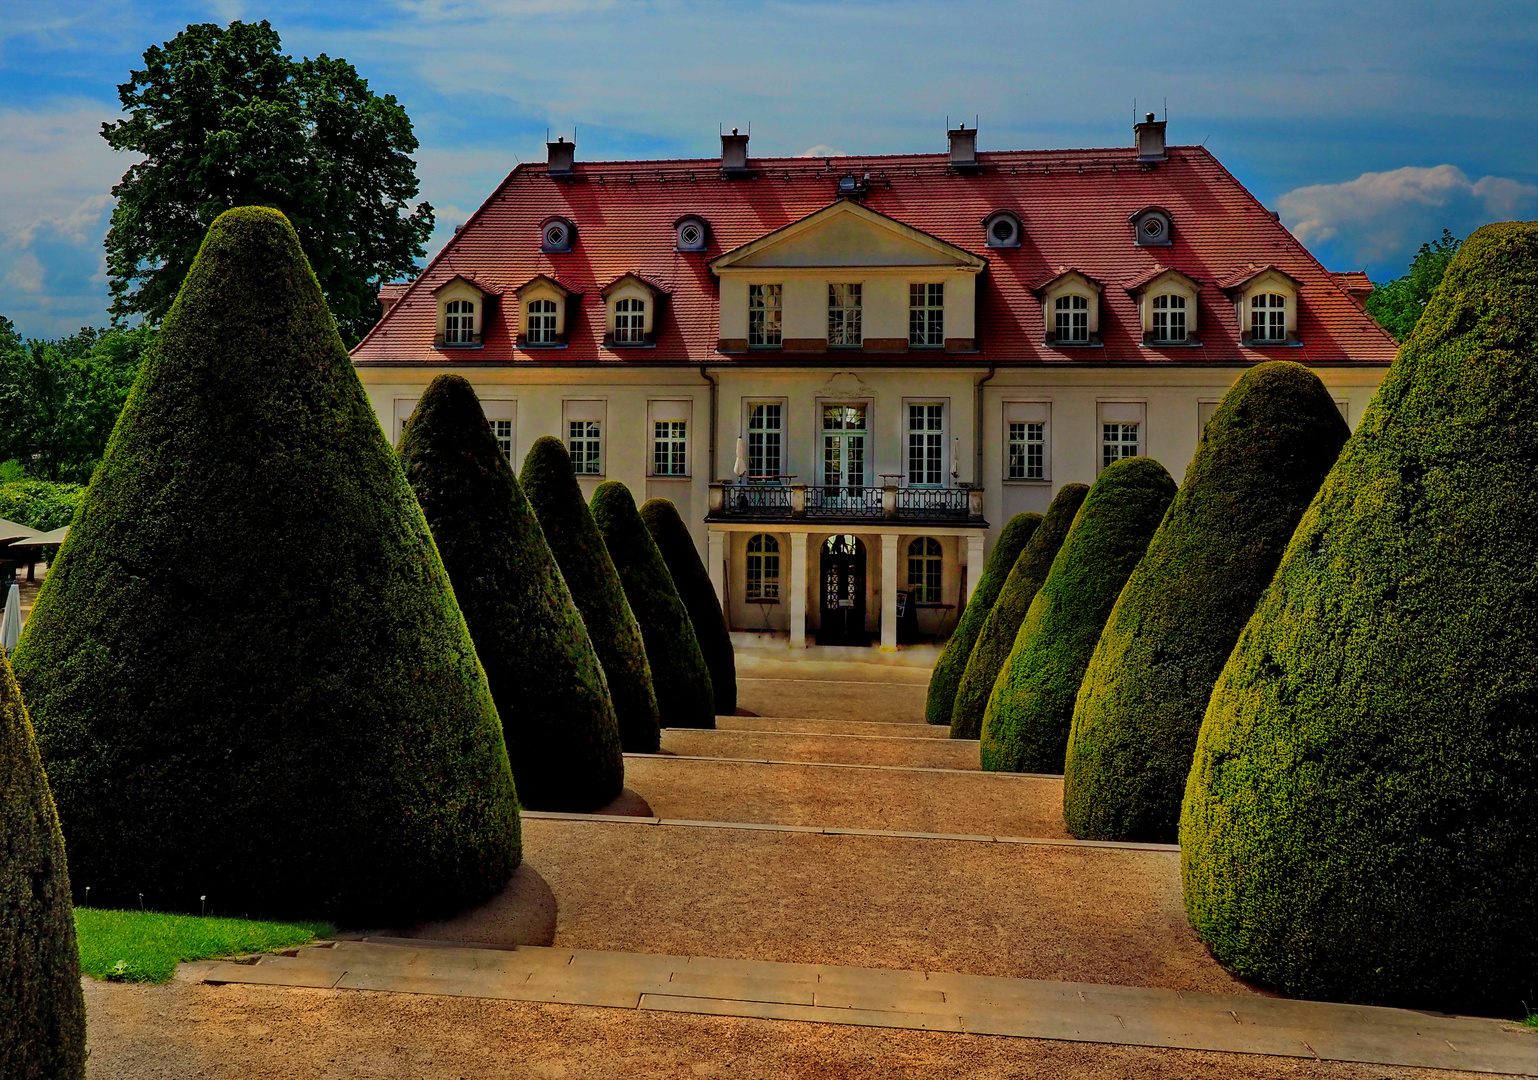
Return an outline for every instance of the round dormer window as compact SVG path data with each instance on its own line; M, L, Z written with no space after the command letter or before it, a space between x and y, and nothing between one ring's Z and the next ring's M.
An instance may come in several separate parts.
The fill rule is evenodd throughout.
M675 223L677 242L676 246L679 251L702 251L706 248L707 240L707 230L704 222L696 218L691 218L682 219Z
M1143 223L1142 230L1145 237L1150 240L1157 240L1163 238L1165 231L1165 225L1162 219L1156 216L1149 216Z
M1019 247L1021 231L1019 220L1010 212L999 212L988 220L986 226L986 241L989 247Z
M542 246L546 252L563 252L570 249L572 238L572 229L569 223L564 221L550 221L544 227L542 237Z
M1170 246L1172 242L1172 220L1167 211L1157 207L1148 207L1132 216L1130 221L1134 228L1135 243L1139 246Z

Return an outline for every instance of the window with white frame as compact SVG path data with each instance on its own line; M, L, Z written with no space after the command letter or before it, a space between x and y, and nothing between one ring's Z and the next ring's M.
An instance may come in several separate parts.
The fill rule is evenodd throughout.
M767 534L756 534L748 540L746 556L746 585L745 596L748 601L765 602L778 600L780 589L780 557L778 543L774 536Z
M843 347L858 346L862 344L862 287L860 283L828 283L828 343L830 347Z
M913 540L908 549L908 587L911 602L922 603L940 603L943 577L943 549L939 542L930 536Z
M686 422L681 420L654 420L653 425L653 476L682 476L687 474L687 451Z
M557 344L557 307L554 300L546 299L535 299L528 304L528 316L526 334L526 342L530 344Z
M929 283L925 284L909 283L909 343L911 347L935 347L944 345L944 283Z
M908 408L908 456L907 481L910 486L942 486L944 482L945 432L943 403L909 403Z
M782 405L778 402L758 402L747 405L747 479L751 481L775 481L782 475Z
M1049 404L1044 402L1005 402L1004 423L1006 451L1004 479L1014 481L1044 481L1048 479L1048 434Z
M1123 458L1138 456L1140 424L1124 422L1110 422L1102 424L1102 467L1106 467Z
M575 472L579 475L604 475L603 451L604 443L605 403L601 401L566 401L563 408L567 438L567 446Z
M615 343L626 343L637 344L645 341L645 301L638 298L621 298L615 302L614 331L613 339Z
M1089 344L1089 300L1080 294L1068 294L1056 298L1054 303L1055 325L1054 339L1056 343L1067 344Z
M1187 341L1187 298L1178 294L1162 294L1152 298L1152 325L1153 337L1156 342L1181 343Z
M454 300L448 302L445 308L445 325L444 340L445 344L473 344L475 336L474 331L474 322L475 302L468 300Z
M493 419L488 422L499 449L510 462L513 451L513 421L509 419Z
M1282 342L1286 340L1286 298L1280 293L1259 293L1251 296L1251 341L1256 342Z
M850 497L857 497L866 486L867 409L864 404L823 404L822 409L823 449L823 486L833 495L833 489L840 489Z
M782 286L778 284L749 284L749 304L748 343L750 347L779 347L782 343L782 329L781 306Z

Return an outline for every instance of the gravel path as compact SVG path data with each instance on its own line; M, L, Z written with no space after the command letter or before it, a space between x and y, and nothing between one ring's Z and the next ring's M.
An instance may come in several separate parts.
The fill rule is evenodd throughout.
M800 732L685 729L665 729L661 749L675 755L751 760L829 762L974 770L979 770L978 741L941 739L888 734L914 725L890 724L878 735L817 734Z

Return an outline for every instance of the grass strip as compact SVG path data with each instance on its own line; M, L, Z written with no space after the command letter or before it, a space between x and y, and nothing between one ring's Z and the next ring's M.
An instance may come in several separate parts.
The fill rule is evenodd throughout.
M307 943L336 933L332 924L317 922L290 923L76 907L74 913L82 972L98 979L133 982L162 983L170 980L178 963L242 953L269 952Z

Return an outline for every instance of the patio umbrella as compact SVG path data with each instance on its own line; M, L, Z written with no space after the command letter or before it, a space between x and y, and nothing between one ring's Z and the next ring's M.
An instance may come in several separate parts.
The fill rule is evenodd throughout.
M70 526L67 525L45 533L38 533L10 542L9 547L38 547L62 544L69 533Z
M0 544L5 544L18 539L30 538L38 535L36 530L24 525L15 522L0 518Z
M3 612L0 616L0 648L7 654L14 650L18 642L22 621L21 616L18 584L12 583L8 588Z

